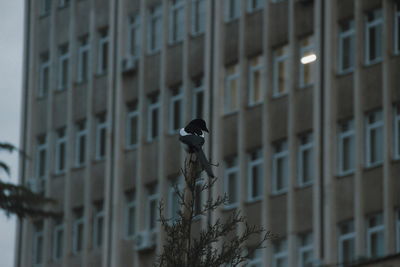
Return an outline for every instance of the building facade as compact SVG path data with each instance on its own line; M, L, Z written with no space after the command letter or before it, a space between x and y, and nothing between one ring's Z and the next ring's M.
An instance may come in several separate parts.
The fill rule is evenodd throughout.
M220 166L214 169L219 179L211 195L228 194L229 203L214 213L210 220L227 217L234 209L240 209L252 224L261 225L280 237L255 254L249 266L349 266L353 263L364 266L400 266L400 193L400 2L393 0L36 0L26 0L24 76L21 147L32 159L20 162L20 182L58 201L54 208L62 214L59 219L23 220L18 223L15 266L53 267L60 266L151 266L157 253L161 252L164 235L157 220L157 203L161 199L167 202L166 210L172 217L177 209L171 185L180 181L180 169L186 155L179 145L177 130L193 118L203 117L211 130L206 139L206 154ZM196 228L206 227L207 218L196 220ZM250 240L248 246L253 246L257 240ZM207 199L204 193L198 201Z

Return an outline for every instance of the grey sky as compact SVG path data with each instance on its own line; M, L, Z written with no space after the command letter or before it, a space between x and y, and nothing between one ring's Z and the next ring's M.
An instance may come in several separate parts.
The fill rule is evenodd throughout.
M0 2L0 75L1 79L0 86L0 141L7 141L17 145L19 144L20 112L22 71L23 41L23 12L24 0L4 0ZM15 235L15 218L8 218L0 211L0 267L12 267L14 259ZM17 181L17 176L18 172L17 167L18 163L17 154L9 156L3 152L0 157L12 167L12 181Z

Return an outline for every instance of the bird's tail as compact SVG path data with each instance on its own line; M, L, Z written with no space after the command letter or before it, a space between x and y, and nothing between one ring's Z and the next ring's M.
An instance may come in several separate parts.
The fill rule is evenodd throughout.
M196 151L196 155L202 167L206 172L209 177L213 178L215 177L212 171L211 166L211 165L206 158L204 153L202 149L201 148L197 150Z

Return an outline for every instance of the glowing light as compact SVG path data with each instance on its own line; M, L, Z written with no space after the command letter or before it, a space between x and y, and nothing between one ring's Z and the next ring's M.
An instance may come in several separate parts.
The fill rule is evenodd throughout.
M317 57L315 54L311 54L307 55L301 58L301 63L304 64L309 64L315 61L316 61Z

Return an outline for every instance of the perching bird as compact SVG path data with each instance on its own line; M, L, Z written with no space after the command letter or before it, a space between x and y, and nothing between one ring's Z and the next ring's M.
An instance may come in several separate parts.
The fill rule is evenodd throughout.
M184 128L180 129L180 136L179 140L186 146L185 149L188 153L195 153L202 167L210 177L215 178L211 168L211 165L206 158L204 153L202 147L205 141L204 138L204 132L209 132L206 125L205 121L201 119L194 119Z

